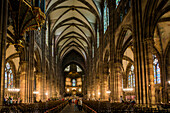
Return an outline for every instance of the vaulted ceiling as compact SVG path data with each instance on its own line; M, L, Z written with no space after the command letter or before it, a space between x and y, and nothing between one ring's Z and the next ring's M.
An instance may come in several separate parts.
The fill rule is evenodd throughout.
M100 20L101 11L100 10L100 4L101 0L50 0L47 6L46 14L49 19L50 26L51 36L55 37L55 49L57 49L59 57L62 59L68 53L73 50L76 51L81 54L85 61L88 57L92 43L94 43L96 32L95 28L96 22Z

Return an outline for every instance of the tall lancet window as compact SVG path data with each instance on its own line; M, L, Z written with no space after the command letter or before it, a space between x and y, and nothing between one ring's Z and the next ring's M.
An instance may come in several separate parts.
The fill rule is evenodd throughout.
M135 87L135 77L134 70L134 66L132 64L128 77L128 87L130 88Z
M13 88L13 74L12 69L9 63L7 61L5 69L5 88Z
M121 0L116 0L116 8L117 8Z
M97 49L99 46L99 24L97 24Z
M109 8L107 6L107 1L105 0L104 5L104 11L103 16L104 14L104 34L106 32L107 28L109 25Z
M46 44L48 47L48 43L49 37L48 36L49 32L48 23L48 21L46 21Z
M157 55L153 55L153 62L154 76L154 83L156 84L160 84L161 83L160 74L160 69L158 60L156 56Z
M76 80L74 78L72 81L72 85L73 87L76 86Z

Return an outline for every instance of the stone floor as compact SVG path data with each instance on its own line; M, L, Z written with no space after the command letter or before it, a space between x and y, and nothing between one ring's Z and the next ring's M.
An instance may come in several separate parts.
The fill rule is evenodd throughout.
M83 111L85 110L79 111L77 107L76 111L74 111L74 104L69 105L69 104L59 113L87 113Z

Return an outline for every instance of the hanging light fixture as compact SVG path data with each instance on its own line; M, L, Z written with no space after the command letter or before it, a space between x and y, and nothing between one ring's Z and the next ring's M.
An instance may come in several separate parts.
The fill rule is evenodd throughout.
M37 91L33 91L33 94L39 94L39 92Z
M133 88L123 88L123 91L133 91Z
M112 92L109 90L105 92L108 94L110 94Z
M13 88L8 88L8 91L11 92L19 92L20 90L21 89Z
M102 93L98 92L98 96L99 95Z
M48 95L48 92L46 92L45 95Z

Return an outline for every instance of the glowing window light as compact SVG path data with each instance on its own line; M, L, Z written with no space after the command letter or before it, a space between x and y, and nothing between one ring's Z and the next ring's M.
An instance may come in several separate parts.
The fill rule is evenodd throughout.
M121 0L116 0L116 8L117 8Z
M73 87L76 86L76 80L74 78L72 81L72 85Z

